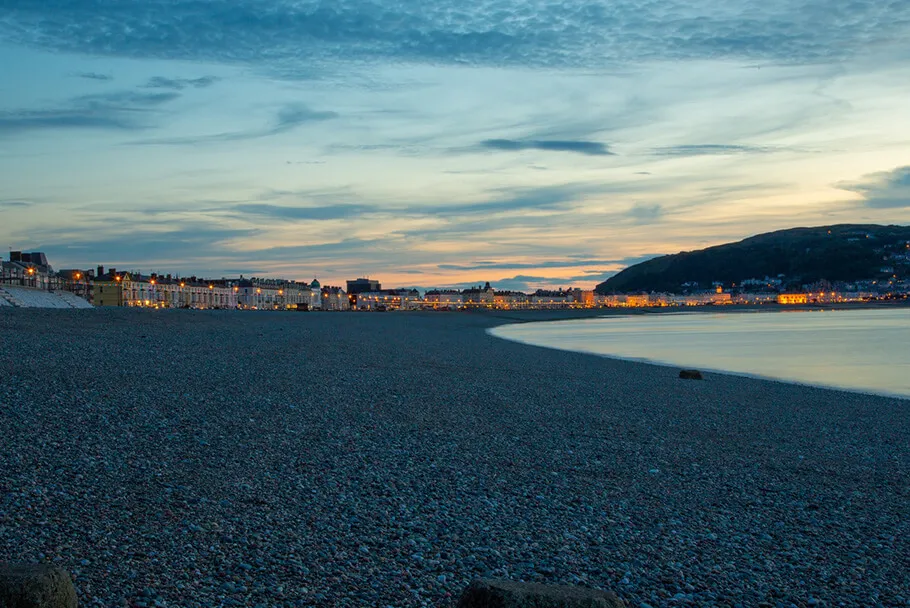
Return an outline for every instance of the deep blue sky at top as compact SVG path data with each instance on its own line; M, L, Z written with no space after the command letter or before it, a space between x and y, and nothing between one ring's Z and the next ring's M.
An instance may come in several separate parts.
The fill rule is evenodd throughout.
M910 204L910 2L833 0L618 0L597 3L549 0L414 1L154 0L5 0L0 12L0 245L46 251L57 266L115 265L122 268L222 275L250 274L333 281L369 274L391 285L445 286L488 280L501 287L589 286L641 257L724 242L771 229L842 222L909 223Z

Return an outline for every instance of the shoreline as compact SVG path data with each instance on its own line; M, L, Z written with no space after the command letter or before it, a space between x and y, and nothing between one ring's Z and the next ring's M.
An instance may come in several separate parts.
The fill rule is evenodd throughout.
M0 556L13 561L49 561L71 570L82 605L206 606L222 604L284 606L446 606L474 578L485 576L598 587L615 591L632 606L797 604L899 604L910 597L910 553L905 490L910 471L910 420L904 400L711 373L704 382L680 381L672 368L525 345L491 336L484 331L503 322L495 315L434 313L359 315L107 310L88 314L31 310L0 315L0 426L8 431L0 449Z
M597 352L528 341L518 336L509 336L507 332L497 333L498 329L514 325L584 320L621 316L639 317L635 314L625 315L570 316L563 318L549 318L542 320L510 322L488 328L486 332L495 338L513 341L522 344L619 360L634 362L679 370L689 365L703 372L743 377L753 379L842 392L906 400L910 400L910 394L899 393L869 388L858 388L848 387L750 372L727 369L694 363L684 364L643 357L627 356L618 354ZM712 312L719 314L738 314L774 312L797 312L785 310L742 309L730 311L690 311L686 310L670 311L656 313L671 315L705 314ZM891 310L887 307L853 307L849 308L826 308L819 311L860 310ZM814 313L815 309L798 311Z
M805 312L835 310L860 310L910 308L910 300L889 302L878 302L788 305L774 304L740 304L709 306L695 306L637 307L633 308L611 307L586 309L546 310L472 310L465 313L505 318L515 323L542 322L590 318L604 316L631 316L653 314L711 314L761 312ZM523 319L522 316L535 316L540 318Z

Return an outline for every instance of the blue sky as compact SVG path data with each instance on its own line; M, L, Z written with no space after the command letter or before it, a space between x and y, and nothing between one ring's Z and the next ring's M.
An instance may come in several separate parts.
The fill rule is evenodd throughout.
M0 13L0 245L46 252L57 267L106 265L148 271L289 277L335 283L364 274L388 285L451 286L488 280L501 287L590 286L646 256L708 246L783 227L848 222L910 224L910 3L833 0L696 1L617 0L599 3L551 0L407 1L162 0L7 0Z

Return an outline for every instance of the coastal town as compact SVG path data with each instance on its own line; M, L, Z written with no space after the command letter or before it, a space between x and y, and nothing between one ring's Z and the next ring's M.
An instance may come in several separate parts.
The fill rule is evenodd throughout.
M709 289L692 284L684 293L599 293L594 290L577 288L539 289L531 293L497 289L490 282L460 289L383 288L379 280L358 278L346 281L346 286L323 285L315 278L309 282L286 279L248 277L224 278L207 278L166 273L145 273L102 266L86 269L53 269L45 253L12 251L8 260L0 262L0 307L71 308L109 307L322 311L460 310L471 309L521 310L526 309L569 309L615 307L675 307L772 304L795 305L901 300L910 298L910 282L895 275L888 278L834 283L819 281L796 288L784 277L747 277L736 283L713 282Z

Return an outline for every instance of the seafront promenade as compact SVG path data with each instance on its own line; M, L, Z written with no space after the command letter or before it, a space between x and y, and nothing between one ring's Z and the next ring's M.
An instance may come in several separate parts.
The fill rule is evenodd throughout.
M715 374L700 382L678 380L677 370L523 345L488 336L484 329L506 322L558 318L559 312L340 314L161 310L3 310L0 319L0 561L51 561L72 572L82 606L444 606L474 578L483 576L591 586L615 591L632 606L728 606L907 605L910 600L910 402Z

